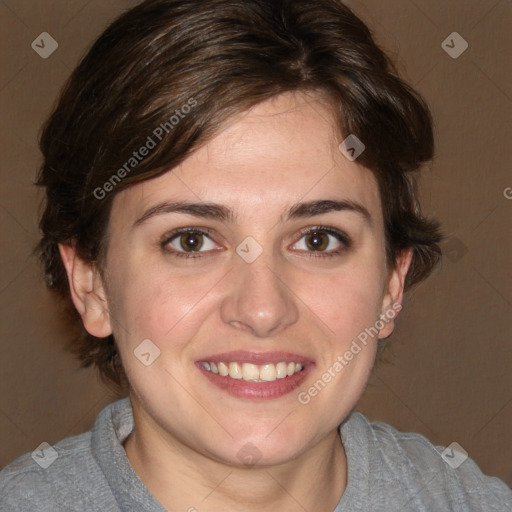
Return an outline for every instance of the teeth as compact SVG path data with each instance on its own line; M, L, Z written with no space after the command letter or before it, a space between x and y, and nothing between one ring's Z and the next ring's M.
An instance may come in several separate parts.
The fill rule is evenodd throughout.
M276 375L277 379L281 379L286 377L287 375L287 365L285 362L281 362L276 365Z
M229 362L229 376L234 379L242 379L242 373L241 368L239 364L235 362L231 362L230 364Z
M276 380L277 376L277 373L276 368L274 364L266 364L261 367L260 374L260 380L267 381L272 381Z
M260 371L258 366L253 364L247 363L243 363L242 368L242 376L243 380L248 381L256 381L260 379Z
M221 362L218 365L218 369L219 373L221 376L225 376L229 375L229 369L227 365L225 363Z
M276 380L285 378L299 372L303 369L303 364L292 362L280 362L276 364L270 363L261 365L257 365L250 363L242 363L232 362L228 363L220 362L215 363L210 361L201 363L206 370L224 377L229 377L234 379L255 382L271 382Z

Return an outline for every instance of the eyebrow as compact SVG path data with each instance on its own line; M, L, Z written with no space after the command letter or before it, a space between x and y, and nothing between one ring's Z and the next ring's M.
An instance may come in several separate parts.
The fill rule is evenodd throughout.
M196 217L233 223L236 222L237 216L233 210L223 205L215 203L204 203L206 202L195 203L184 201L171 202L165 201L150 208L146 211L135 221L134 226L135 227L158 215L173 213L179 213L191 215ZM371 226L372 222L371 216L367 208L361 204L350 200L316 200L292 205L285 214L280 216L280 222L309 217L337 211L347 211L356 213L362 216L365 221Z

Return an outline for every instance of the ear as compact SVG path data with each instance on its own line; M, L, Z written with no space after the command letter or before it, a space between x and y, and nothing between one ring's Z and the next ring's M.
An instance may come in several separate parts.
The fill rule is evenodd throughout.
M94 263L86 262L77 255L75 244L67 245L59 244L59 251L66 270L70 287L71 296L74 304L81 317L85 328L92 335L101 338L109 336L112 332L110 318L103 281L97 268Z
M380 318L381 322L385 323L379 331L378 339L382 339L387 338L393 332L395 324L394 320L402 308L402 304L405 280L408 271L412 260L413 248L407 248L398 255L396 260L395 267L390 272L387 280L386 287L383 297Z

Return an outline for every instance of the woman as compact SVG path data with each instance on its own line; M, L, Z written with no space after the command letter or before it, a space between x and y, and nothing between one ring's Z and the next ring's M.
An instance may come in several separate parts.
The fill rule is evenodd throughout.
M378 340L390 336L406 290L427 277L440 257L438 224L421 216L412 174L434 154L430 114L422 99L401 80L362 22L338 0L271 0L148 0L122 16L103 33L73 74L40 138L44 161L39 180L47 195L40 250L48 286L72 302L84 328L75 345L84 365L95 364L106 379L129 389L129 397L102 410L92 431L21 457L0 473L1 510L271 511L414 510L510 510L512 493L500 480L484 476L469 458L455 470L423 436L400 433L385 424L372 424L353 410L367 383L376 357Z

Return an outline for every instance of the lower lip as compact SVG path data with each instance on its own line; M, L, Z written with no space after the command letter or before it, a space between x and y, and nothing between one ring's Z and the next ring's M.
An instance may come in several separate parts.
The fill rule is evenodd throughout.
M238 398L255 399L275 399L290 393L300 386L305 379L314 365L310 362L304 366L303 370L290 376L270 382L251 382L240 379L234 379L227 376L221 376L206 370L200 363L196 363L198 368L209 381L221 389Z

